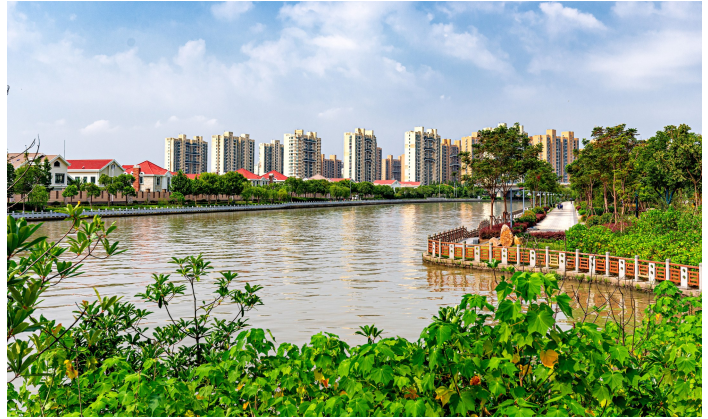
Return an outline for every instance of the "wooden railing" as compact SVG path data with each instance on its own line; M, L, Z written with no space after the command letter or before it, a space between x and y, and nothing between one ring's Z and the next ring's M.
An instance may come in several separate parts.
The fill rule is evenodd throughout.
M645 280L653 283L668 280L684 288L695 287L702 290L702 263L697 266L672 263L668 260L661 262L614 256L583 253L577 251L565 251L525 248L519 246L509 247L495 247L487 243L478 245L459 243L462 239L470 237L475 231L469 232L464 228L460 228L428 237L427 254L436 257L484 262L494 259L498 260L503 264L510 264L537 267L595 275L611 276L638 281ZM446 233L451 240L444 240ZM460 233L461 229L465 231L464 236Z
M477 230L468 231L465 226L442 232L428 237L428 240L450 242L458 242L465 239L477 236Z

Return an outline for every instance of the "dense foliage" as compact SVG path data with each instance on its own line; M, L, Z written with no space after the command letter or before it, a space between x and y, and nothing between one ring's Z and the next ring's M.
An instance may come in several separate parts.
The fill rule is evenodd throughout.
M577 225L567 230L567 249L578 249L585 253L603 254L608 251L614 256L633 258L637 254L641 260L663 261L670 258L673 263L686 264L696 266L702 261L702 236L701 215L683 211L667 210L669 211L651 210L642 214L639 219L626 223L626 227L620 228L613 225L595 225L593 218L604 221L603 216L609 218L610 214L606 213L601 217L596 216L588 218L587 225Z
M8 415L161 416L381 416L517 416L546 415L569 416L696 416L702 414L701 298L682 297L672 283L664 282L655 290L657 299L633 330L611 316L603 328L589 321L596 308L573 309L575 302L560 290L556 275L515 271L509 279L502 277L495 288L498 303L493 304L483 295L465 295L459 305L441 308L415 342L400 338L382 338L382 331L372 326L360 328L368 343L352 347L331 333L319 333L303 346L276 342L267 330L248 328L243 314L259 305L258 288L230 289L236 274L221 272L212 298L196 297L211 268L200 256L174 260L180 279L157 273L140 298L152 308L171 312L169 324L149 330L142 325L151 313L112 296L78 304L74 324L62 325L43 318L36 308L43 292L56 281L78 274L82 264L65 260L63 253L107 258L120 251L106 239L114 227L105 227L99 218L82 222L80 210L70 207L66 210L74 221L68 247L57 246L35 235L37 227L8 217L8 376L21 378L22 383L7 383ZM194 317L172 317L182 295L194 300ZM234 319L219 319L212 314L213 307L229 302L236 307ZM572 327L561 327L558 317L573 317Z
M701 203L702 167L702 135L691 132L685 123L678 126L669 125L649 139L642 141L637 140L637 131L622 124L614 127L596 127L593 131L591 141L583 140L583 150L576 150L576 160L568 166L572 188L578 200L583 200L583 209L588 215L613 214L613 222L618 223L625 215L639 208L644 209L659 205L663 208L677 204L675 197L681 194L679 201L691 201L695 210ZM600 206L603 212L597 211Z

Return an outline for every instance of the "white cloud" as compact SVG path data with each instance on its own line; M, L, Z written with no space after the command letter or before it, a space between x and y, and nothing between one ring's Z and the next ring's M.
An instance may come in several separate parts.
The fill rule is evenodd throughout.
M542 3L538 6L549 21L546 23L548 31L553 33L565 31L576 28L595 30L602 30L606 29L604 24L598 20L590 13L584 13L577 9L563 6L561 3Z
M581 67L585 67L587 71L603 77L609 85L623 89L650 89L665 85L688 83L700 83L700 69L702 57L702 38L700 30L694 32L669 30L648 32L640 36L622 40L607 48L588 54L587 59Z
M92 135L111 132L115 131L118 127L113 127L108 120L98 120L85 127L80 130L82 134L87 135Z
M195 67L193 66L199 65L204 58L206 47L204 39L197 39L199 40L189 41L184 45L180 47L177 55L173 59L175 63L184 68Z
M337 107L335 108L331 108L317 114L318 118L330 119L334 119L340 117L345 114L350 112L354 109L350 107L344 108Z
M685 20L701 20L701 2L667 1L656 4L657 3L651 2L619 1L612 8L612 12L621 18L636 19L651 17L656 17Z
M69 16L69 20L71 21L75 21L77 17L77 15L76 14L72 14Z
M480 68L506 74L510 73L514 70L506 60L507 56L503 51L496 54L491 52L486 46L486 39L483 35L479 34L476 28L471 28L470 32L456 32L452 23L448 24L434 24L430 33L430 40L440 48L439 51L460 59L471 62Z
M256 34L260 33L264 31L266 27L265 25L259 22L258 22L249 28L250 32Z
M222 3L216 4L211 7L212 15L219 20L232 21L239 17L239 16L252 8L254 4L250 1L227 1Z

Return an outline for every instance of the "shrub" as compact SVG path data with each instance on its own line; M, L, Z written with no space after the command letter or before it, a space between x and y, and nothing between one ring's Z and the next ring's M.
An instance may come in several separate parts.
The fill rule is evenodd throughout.
M544 212L549 212L547 211L551 208L548 206L544 206L543 208Z
M607 224L613 222L614 218L614 214L609 212L602 214L599 218L599 224Z
M614 256L631 258L637 255L644 260L663 261L668 258L674 263L697 266L702 260L701 214L682 213L674 210L665 211L651 210L642 214L638 220L627 224L623 233L619 233L619 225L613 225L609 228L598 224L596 220L601 217L589 217L585 225L576 225L567 231L568 247L572 249L577 248L586 253L603 254L608 251Z
M586 211L582 209L579 209L578 207L578 214L581 215L581 216L586 214Z
M595 226L600 224L600 217L596 215L592 215L588 217L587 218L585 222L588 227Z
M535 214L533 215L524 215L518 218L517 222L523 223L527 223L527 225L531 226L535 225L536 219Z
M565 240L567 234L563 231L553 231L547 232L532 232L529 234L533 237L540 239L558 240L561 241Z
M502 223L487 227L486 227L479 231L480 240L490 239L494 237L499 237L503 225L509 225L509 223Z
M540 214L536 214L536 223L537 223L543 220L546 216L544 213L538 213Z
M540 206L536 206L538 207L533 208L533 211L536 213L534 214L539 214L544 213L544 211Z

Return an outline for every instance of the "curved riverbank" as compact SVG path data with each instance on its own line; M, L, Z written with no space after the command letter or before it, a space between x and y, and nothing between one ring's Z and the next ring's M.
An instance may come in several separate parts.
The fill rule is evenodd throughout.
M112 217L123 217L153 215L184 214L244 211L258 211L292 209L340 207L375 205L408 204L451 202L489 202L489 200L477 199L460 199L431 198L427 199L385 200L345 201L320 201L249 205L216 205L197 207L176 207L128 209L96 210L85 210L83 214L92 217L96 215L107 218ZM8 214L16 219L23 218L33 221L39 221L62 220L66 219L66 215L62 213L51 211L41 212L13 212Z

